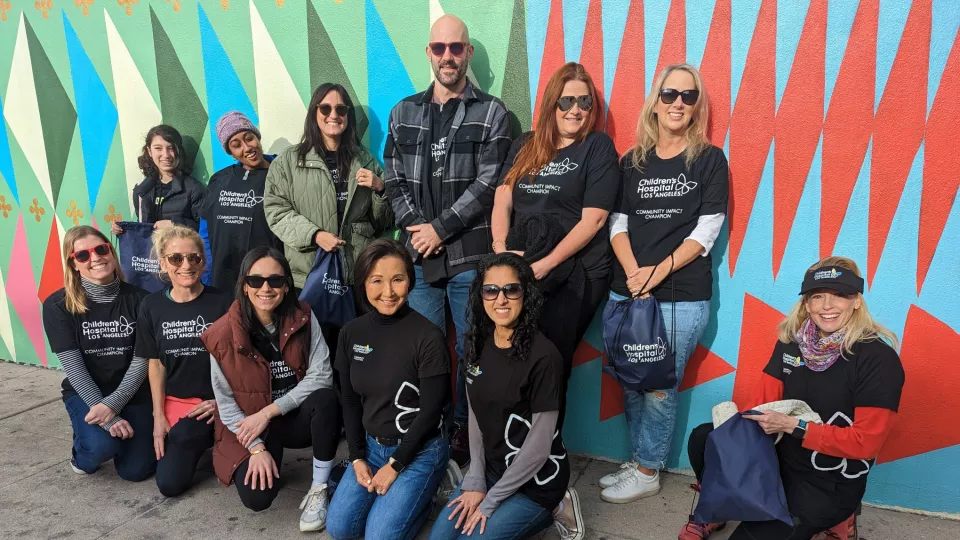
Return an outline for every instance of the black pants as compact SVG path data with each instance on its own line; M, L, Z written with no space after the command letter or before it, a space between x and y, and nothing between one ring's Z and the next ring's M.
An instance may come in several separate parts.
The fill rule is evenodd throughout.
M214 438L214 424L207 424L205 420L199 421L193 418L185 417L178 421L171 429L167 435L165 441L164 456L157 462L156 481L159 490L165 497L175 497L186 491L193 482L194 477L198 464L205 450L213 446Z
M273 419L269 424L264 442L266 448L277 465L278 471L282 468L283 452L285 448L299 449L313 446L313 457L321 461L329 461L335 458L340 436L341 411L339 402L333 389L322 388L315 391L306 398L299 408ZM236 470L233 479L242 503L245 507L258 512L270 507L281 487L275 478L272 488L255 490L244 483L249 463L248 458Z
M809 540L813 535L833 527L849 517L853 512L835 508L831 516L806 516L803 510L795 511L798 506L796 493L802 493L803 489L791 489L790 484L803 482L803 478L784 479L788 505L792 512L801 520L798 525L788 525L782 521L742 522L731 536L729 540ZM702 480L704 465L707 437L714 429L711 422L699 426L692 431L688 443L688 455L698 481ZM818 524L804 524L808 521Z

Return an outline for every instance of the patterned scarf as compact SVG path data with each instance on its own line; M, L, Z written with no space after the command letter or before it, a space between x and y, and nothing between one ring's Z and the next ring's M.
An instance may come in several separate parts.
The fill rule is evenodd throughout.
M809 369L818 372L824 371L834 364L841 355L845 331L841 329L826 337L820 337L817 327L809 317L797 331L794 338L799 347L804 361Z

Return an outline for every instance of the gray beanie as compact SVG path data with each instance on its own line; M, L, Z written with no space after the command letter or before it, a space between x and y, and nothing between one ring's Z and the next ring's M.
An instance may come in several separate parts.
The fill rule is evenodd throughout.
M257 128L246 115L238 111L230 111L222 116L217 123L216 130L218 139L225 151L229 154L228 144L231 138L238 133L245 131L251 131L260 140L261 134Z

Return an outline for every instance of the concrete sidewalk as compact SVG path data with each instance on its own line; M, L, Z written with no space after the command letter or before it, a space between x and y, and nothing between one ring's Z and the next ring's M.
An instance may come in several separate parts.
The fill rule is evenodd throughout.
M257 514L242 508L234 490L221 487L210 471L199 471L196 486L180 498L167 499L160 495L152 479L135 485L118 479L110 463L92 476L77 476L69 466L72 431L59 395L60 372L0 362L0 484L0 539L100 539L213 539L310 538L298 531L299 503L309 486L311 472L310 451L286 451L284 457L283 488L271 509ZM666 474L661 494L626 506L601 503L597 483L601 476L617 468L616 464L574 457L572 482L579 492L588 529L587 538L615 540L674 540L689 511L692 498L689 477ZM868 540L954 540L960 538L960 522L945 520L865 507L861 522L861 537ZM542 538L558 538L552 530ZM725 539L729 534L719 534L710 538ZM313 538L328 538L324 533Z

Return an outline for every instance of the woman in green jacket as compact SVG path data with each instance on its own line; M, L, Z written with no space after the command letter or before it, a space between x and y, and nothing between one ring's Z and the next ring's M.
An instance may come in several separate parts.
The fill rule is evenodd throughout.
M353 266L357 256L372 241L393 225L394 217L381 180L382 168L362 144L359 137L354 106L345 88L338 84L324 83L315 90L310 102L300 143L285 150L272 162L266 181L264 196L264 210L269 227L284 244L285 255L291 266L295 288L302 288L315 260L317 249L343 252L347 275L352 279Z

